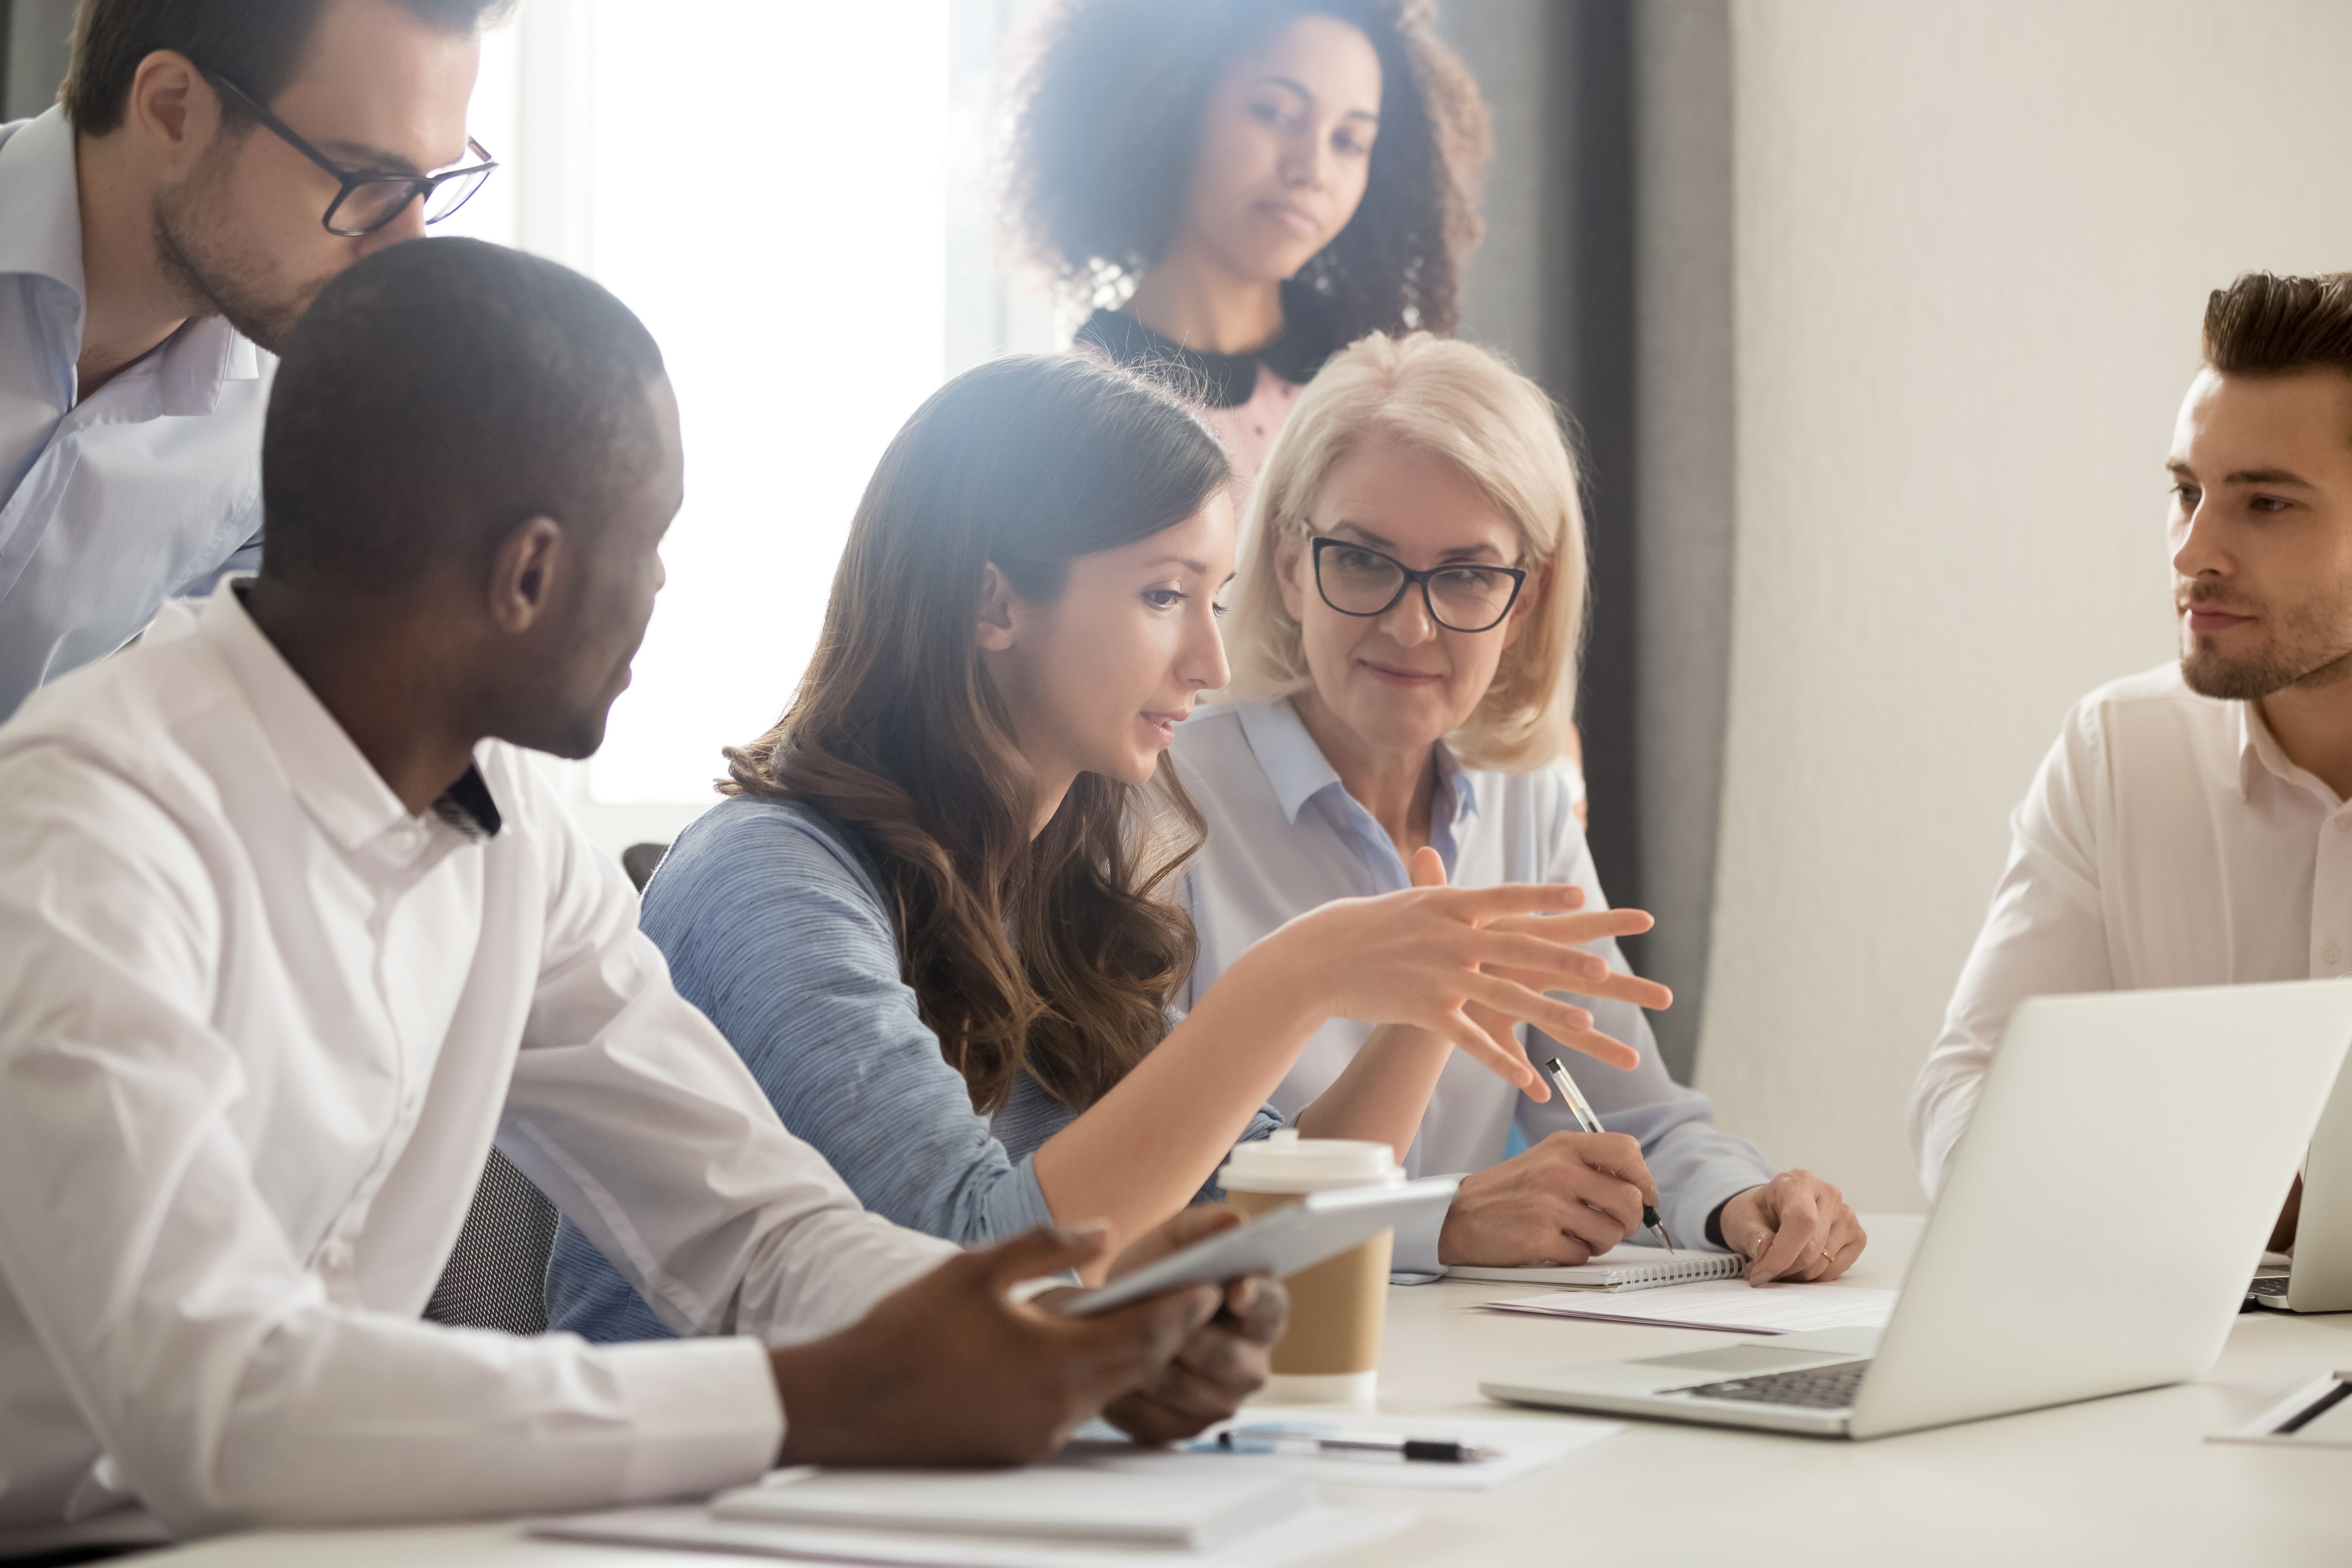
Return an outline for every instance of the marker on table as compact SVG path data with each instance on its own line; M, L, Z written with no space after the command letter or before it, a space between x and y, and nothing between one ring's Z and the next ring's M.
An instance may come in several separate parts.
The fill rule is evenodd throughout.
M1599 1120L1559 1058L1553 1056L1546 1062L1546 1069L1570 1112L1586 1132L1598 1133L1603 1131ZM1670 1253L1676 1250L1655 1206L1644 1203L1642 1215L1643 1226L1655 1234Z
M1231 1453L1339 1453L1360 1452L1391 1454L1409 1461L1459 1463L1483 1462L1502 1458L1501 1452L1458 1440L1392 1437L1365 1434L1349 1437L1327 1436L1311 1429L1271 1426L1229 1428L1216 1435L1214 1448Z

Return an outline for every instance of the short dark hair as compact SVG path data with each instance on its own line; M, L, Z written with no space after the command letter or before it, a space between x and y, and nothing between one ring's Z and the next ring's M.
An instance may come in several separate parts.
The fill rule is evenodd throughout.
M2328 368L2352 376L2352 271L2309 277L2247 273L2210 295L2203 325L2203 352L2206 362L2221 374L2262 374Z
M1473 77L1434 32L1429 0L1066 0L1040 31L1020 89L1007 170L1008 205L1026 246L1090 305L1117 305L1119 287L1160 259L1175 233L1196 156L1202 110L1216 78L1232 61L1303 16L1328 16L1355 26L1371 43L1383 70L1382 110L1362 202L1351 222L1298 272L1297 281L1327 303L1339 343L1378 330L1397 336L1417 328L1450 334L1458 326L1460 271L1482 232L1473 198L1489 153L1489 118Z
M431 565L467 553L486 560L516 525L537 514L593 532L608 518L611 495L652 459L656 440L646 387L664 372L657 344L632 311L593 280L553 262L475 239L423 238L390 247L354 264L324 288L293 331L269 396L262 458L265 576L309 587L362 594L395 594L416 584Z
M138 65L157 49L178 52L267 104L290 83L325 0L79 0L72 34L68 71L58 95L68 118L81 134L104 135L121 126ZM481 30L502 20L516 0L397 0L427 24L453 33ZM241 108L225 100L225 113L234 121L243 119Z

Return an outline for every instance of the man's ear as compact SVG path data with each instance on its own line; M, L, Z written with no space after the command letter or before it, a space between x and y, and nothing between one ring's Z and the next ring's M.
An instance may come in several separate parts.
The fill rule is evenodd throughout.
M1018 638L1017 595L994 563L984 565L976 630L976 646L983 652L1003 652L1012 649Z
M568 542L562 525L548 516L535 515L512 529L494 556L488 587L489 614L494 624L505 632L519 636L529 632L548 611L553 602L562 574L568 568Z
M135 72L125 106L125 128L134 130L160 169L184 177L212 145L222 126L221 104L215 92L187 57L173 50L158 49L144 56Z

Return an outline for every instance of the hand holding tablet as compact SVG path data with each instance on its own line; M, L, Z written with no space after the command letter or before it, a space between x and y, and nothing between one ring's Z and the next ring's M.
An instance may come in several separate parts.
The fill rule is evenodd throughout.
M1404 1183L1304 1194L1299 1201L1217 1234L1094 1289L1053 1300L1052 1310L1081 1317L1107 1310L1164 1290L1194 1284L1216 1283L1255 1272L1284 1278L1346 1251L1382 1231L1439 1213L1450 1203L1459 1178L1447 1176Z

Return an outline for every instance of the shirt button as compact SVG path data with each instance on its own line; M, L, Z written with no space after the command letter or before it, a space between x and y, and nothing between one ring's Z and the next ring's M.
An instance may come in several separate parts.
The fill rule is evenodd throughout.
M2336 830L2341 833L2352 833L2352 815L2339 815L2334 820L2334 825Z
M2321 956L2326 963L2332 966L2339 962L2342 952L2336 944L2330 944L2324 948Z
M340 1269L349 1266L352 1258L352 1248L348 1241L339 1238L328 1244L321 1253L321 1262L327 1268Z

